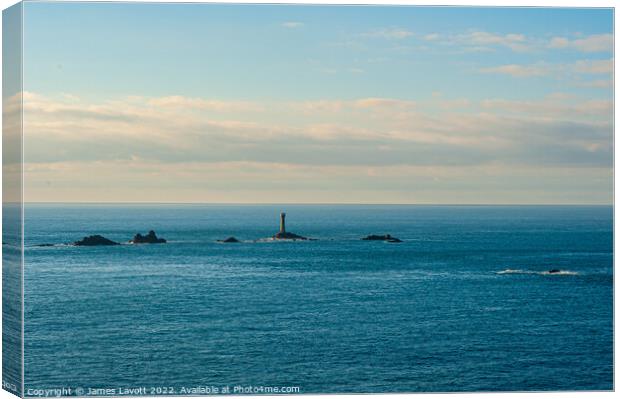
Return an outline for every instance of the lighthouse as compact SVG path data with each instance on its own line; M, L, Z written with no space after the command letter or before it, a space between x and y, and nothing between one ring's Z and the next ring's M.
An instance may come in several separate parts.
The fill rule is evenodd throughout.
M285 224L286 213L282 212L281 214L280 212L280 228L279 232L280 234L284 234L286 233Z
M272 238L276 240L308 240L308 238L286 231L285 223L286 213L282 212L280 214L280 227L279 232L275 234Z

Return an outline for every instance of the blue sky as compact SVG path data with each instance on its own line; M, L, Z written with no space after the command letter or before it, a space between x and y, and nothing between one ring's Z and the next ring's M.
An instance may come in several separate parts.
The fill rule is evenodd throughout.
M534 203L611 203L612 182L612 50L613 14L611 9L291 6L167 4L110 4L26 3L24 22L24 90L26 94L26 140L33 131L27 159L31 164L31 191L33 200L138 201L149 199L186 202L261 202ZM110 175L94 181L78 173L105 165ZM120 179L113 173L130 167L136 174Z
M70 92L109 94L167 95L171 92L199 96L210 93L221 98L291 99L302 98L352 98L364 96L424 97L439 89L483 97L500 91L516 98L542 94L546 91L562 89L564 83L551 79L539 79L539 84L528 86L525 91L520 81L507 81L500 76L481 76L475 72L478 67L493 66L502 63L569 62L585 58L582 53L575 51L548 51L544 48L528 52L515 52L501 45L488 52L457 53L463 48L433 47L422 37L429 34L458 35L473 31L482 31L500 35L519 33L537 40L550 40L553 36L572 37L578 34L585 35L612 33L612 12L604 9L462 8L388 7L259 6L152 4L37 4L26 5L26 81L35 91L54 92L60 86ZM409 37L387 40L379 34L390 29L411 32ZM589 59L609 59L609 52L588 54ZM303 23L297 28L283 28L285 22ZM364 70L364 74L346 73L350 69ZM431 47L425 51L418 51L419 46ZM343 72L330 74L331 69Z

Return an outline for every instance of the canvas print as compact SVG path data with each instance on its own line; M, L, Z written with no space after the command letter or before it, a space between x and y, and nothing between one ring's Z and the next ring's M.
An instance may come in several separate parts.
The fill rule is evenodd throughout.
M375 6L25 1L3 11L3 389L24 397L472 392L613 390L613 8Z

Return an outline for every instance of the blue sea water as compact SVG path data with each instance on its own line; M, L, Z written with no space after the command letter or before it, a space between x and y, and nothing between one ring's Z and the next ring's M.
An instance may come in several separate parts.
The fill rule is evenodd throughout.
M212 386L299 387L301 393L574 390L613 390L613 207L525 206L181 205L26 205L25 212L25 391L49 388L108 388L165 387L168 394L180 394L182 388ZM95 233L120 242L151 229L170 241L166 244L104 247L34 246L67 243ZM287 211L287 230L318 240L299 242L255 241L276 233L280 211ZM361 241L362 236L389 233L403 240L403 244ZM237 245L215 242L230 235L243 241ZM548 274L549 269L560 269L562 273Z

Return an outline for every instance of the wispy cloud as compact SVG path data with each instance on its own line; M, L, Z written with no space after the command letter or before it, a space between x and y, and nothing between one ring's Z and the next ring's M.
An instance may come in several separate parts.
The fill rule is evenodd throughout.
M305 24L301 22L295 21L286 21L288 22L284 22L280 25L283 27L291 29L300 28L304 26Z
M459 52L487 52L494 51L501 48L507 48L516 52L521 52L530 50L535 47L535 40L520 33L496 33L479 30L470 30L462 33L446 33L442 34L436 33L431 33L421 36L422 40L448 47L455 47L459 49Z
M613 111L613 105L612 101L606 100L591 100L575 103L567 102L565 98L560 95L555 95L542 100L530 101L525 101L498 99L483 100L481 104L484 109L505 113L550 117L566 118L570 115L576 116L595 117L609 117Z
M190 108L223 112L230 111L256 111L261 109L261 106L255 102L241 101L206 100L201 98L195 98L175 95L171 96L161 97L148 100L148 104L156 107L177 108Z
M64 160L94 160L129 159L135 156L167 162L193 161L214 162L249 160L257 162L279 159L283 162L306 164L465 164L475 163L488 159L515 162L551 162L545 158L534 158L521 150L523 146L535 146L541 139L556 146L556 162L572 163L577 159L598 164L608 160L612 128L610 102L598 101L565 104L566 99L556 97L540 102L513 102L497 99L479 104L485 112L458 112L461 108L472 106L467 99L459 99L458 107L448 103L440 115L435 114L443 99L434 99L424 102L390 98L363 98L352 100L326 100L314 102L279 102L248 106L243 113L220 114L218 110L204 110L203 103L209 105L214 100L176 97L118 99L99 103L69 101L63 98L53 99L38 95L29 95L25 103L25 124L30 136L29 162L46 162L59 158L49 148L58 148ZM606 153L597 156L578 156L580 149L592 148L593 143ZM379 146L393 150L375 153Z
M331 75L342 74L359 75L365 73L365 69L358 67L337 67L318 65L315 70L323 74Z
M552 38L548 45L549 48L556 49L572 49L587 53L600 52L613 52L613 34L597 34L581 38L572 39L564 37L556 37Z
M529 36L522 33L497 33L479 30L471 30L463 33L446 34L431 33L421 36L422 40L441 44L445 46L459 46L463 52L476 52L491 51L500 48L507 48L515 52L536 51L542 51L552 49L566 49L585 53L608 52L613 52L613 34L598 34L572 38L560 36L555 36L550 40L546 38Z
M435 41L441 38L440 34L436 33L430 33L432 34L427 34L423 36L423 39L429 41Z
M413 178L424 180L429 176L446 181L446 188L454 186L452 170L474 187L481 183L482 175L497 173L498 180L515 182L505 177L524 172L524 184L544 172L557 181L560 175L607 176L611 170L613 125L611 101L582 101L567 95L553 95L543 100L521 101L494 99L476 102L466 99L429 98L425 101L379 97L339 100L268 102L225 101L178 96L150 98L137 96L92 102L65 96L48 97L28 92L24 97L24 124L28 135L27 166L29 198L52 200L162 200L231 201L241 198L272 200L275 192L292 201L304 198L334 201L340 193L349 192L341 201L361 200L374 201L386 193L376 185L390 185L397 191ZM5 119L18 111L18 98L8 100ZM297 197L287 194L296 183L304 194ZM239 103L246 111L235 111Z
M613 81L611 80L597 79L599 80L584 81L580 81L575 83L575 85L579 87L594 88L598 88L611 89L613 86Z
M499 34L482 31L473 31L458 35L454 38L454 40L465 45L477 47L486 46L500 46L507 47L514 51L524 51L529 48L529 44L525 35L516 33L503 34Z
M574 68L577 73L590 74L609 74L613 73L613 59L609 59L607 60L579 60L574 64Z
M613 59L607 59L605 60L581 60L568 64L556 64L542 63L530 64L509 64L497 66L480 68L479 72L483 73L500 74L509 75L513 77L522 78L555 75L558 77L563 77L577 75L595 75L612 74L613 70Z
M385 28L381 29L374 30L363 34L361 36L374 38L393 39L398 40L407 38L413 36L413 32L407 29L401 28Z
M387 98L363 98L365 99L360 99L353 102L355 107L364 108L388 108L393 110L396 109L408 109L412 108L416 106L416 102L409 100L403 100Z
M521 78L526 77L543 76L549 74L550 70L549 66L543 64L539 65L528 65L509 64L493 67L481 68L480 72L484 73L499 74L504 74L512 76Z
M610 168L550 167L523 166L517 169L512 165L491 163L464 168L459 165L379 165L362 167L355 165L301 165L293 163L267 162L185 162L167 164L136 158L109 163L76 161L32 164L27 165L25 172L28 177L26 192L28 198L59 202L74 201L132 201L244 203L273 203L275 197L281 203L305 203L309 202L338 203L368 202L373 203L453 203L456 197L463 203L479 203L492 201L499 203L571 203L587 200L600 201L600 188L579 182L608 181L613 176ZM541 179L549 179L555 190L540 186ZM467 182L467 189L463 190L463 182Z

